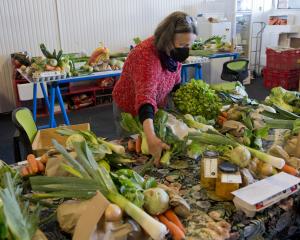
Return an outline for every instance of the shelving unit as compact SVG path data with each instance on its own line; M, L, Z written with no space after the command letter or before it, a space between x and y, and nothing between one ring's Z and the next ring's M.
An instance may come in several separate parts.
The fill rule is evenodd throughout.
M67 111L74 111L84 107L72 107L72 99L75 95L79 97L84 94L90 97L92 101L92 103L85 107L100 105L105 105L112 104L112 92L114 85L115 81L114 79L110 80L114 83L110 86L101 86L101 82L107 80L107 78L103 78L86 84L81 84L77 86L73 84L68 83L60 85L62 95L64 102L68 105ZM12 74L12 79L16 102L17 107L25 107L32 108L32 100L25 101L21 101L18 89L18 84L31 84L26 80L22 76L17 70L20 66L16 65L15 61L12 57L12 65L13 69ZM38 99L37 106L38 106L37 111L37 117L45 117L48 113L47 108L43 100L44 99ZM56 114L60 113L60 110L54 112Z

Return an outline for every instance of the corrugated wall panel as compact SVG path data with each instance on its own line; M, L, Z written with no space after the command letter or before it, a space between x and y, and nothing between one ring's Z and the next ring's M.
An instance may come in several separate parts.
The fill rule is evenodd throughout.
M13 52L26 50L33 55L40 55L39 43L44 42L50 49L57 48L61 48L66 52L76 52L83 51L89 53L96 47L100 41L104 43L113 51L121 50L128 47L133 43L132 39L137 36L145 38L152 34L158 23L167 15L176 10L181 10L195 16L200 12L214 12L225 13L228 17L233 14L233 8L235 0L132 0L32 0L0 0L0 112L10 111L14 106L14 99L11 81L11 72L10 68L9 55Z
M55 47L59 49L60 45L58 30L58 21L56 7L56 0L45 0L41 1L33 0L1 0L0 3L0 112L4 112L12 110L14 106L14 95L12 85L11 73L10 54L14 52L22 51L26 50L34 55L40 54L39 47L39 43L44 42L50 49Z
M121 0L112 0L108 1L100 0L58 0L58 13L60 25L62 46L66 51L74 51L83 50L89 53L97 46L100 41L105 43L105 45L114 51L123 49L131 44L134 37L138 36L144 38L152 34L158 23L168 14L176 10L185 11L195 17L199 12L217 12L221 13L225 12L226 15L233 15L233 6L234 0L171 0Z

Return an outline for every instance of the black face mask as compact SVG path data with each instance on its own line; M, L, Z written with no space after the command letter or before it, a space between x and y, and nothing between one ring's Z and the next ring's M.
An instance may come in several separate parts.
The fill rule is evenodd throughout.
M170 55L173 60L180 62L184 62L189 56L189 48L176 48L172 50L171 49Z

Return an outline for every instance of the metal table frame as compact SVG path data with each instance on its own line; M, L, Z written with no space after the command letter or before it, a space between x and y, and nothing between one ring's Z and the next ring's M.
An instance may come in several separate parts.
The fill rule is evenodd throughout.
M109 71L94 73L90 75L76 77L72 77L68 78L51 81L43 82L33 82L33 115L35 122L37 115L37 86L39 83L45 100L45 101L49 114L49 125L44 126L40 126L39 129L44 128L53 128L57 126L55 119L55 115L54 108L56 97L60 106L64 121L65 125L70 125L70 121L65 108L60 88L60 84L79 82L86 81L94 80L104 78L115 77L119 77L121 74L121 70L116 70L114 71ZM183 64L182 69L181 75L183 83L187 82L188 76L188 67L195 67L195 79L202 79L202 68L200 63L191 63L189 64ZM220 54L214 54L208 57L211 59L229 57L233 57L234 60L239 57L239 53L222 53ZM50 96L48 98L47 92L45 88L44 83L46 83L48 87ZM28 78L27 81L32 82Z
M181 74L182 82L185 83L188 81L188 68L190 67L194 67L195 69L195 79L202 79L203 75L202 70L202 64L200 63L194 63L190 64L185 64L182 66L182 70ZM236 52L232 52L234 53L218 53L208 56L209 59L213 59L222 58L231 57L235 60L236 59L240 56L240 54Z

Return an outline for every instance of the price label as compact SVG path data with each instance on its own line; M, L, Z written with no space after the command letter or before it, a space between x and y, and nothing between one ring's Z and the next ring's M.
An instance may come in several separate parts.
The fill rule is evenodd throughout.
M218 168L218 159L216 158L211 158L213 159L207 158L205 158L203 159L204 163L204 174L205 178L217 178Z
M221 182L224 183L242 183L242 179L240 173L232 174L228 174L222 173L221 178Z

